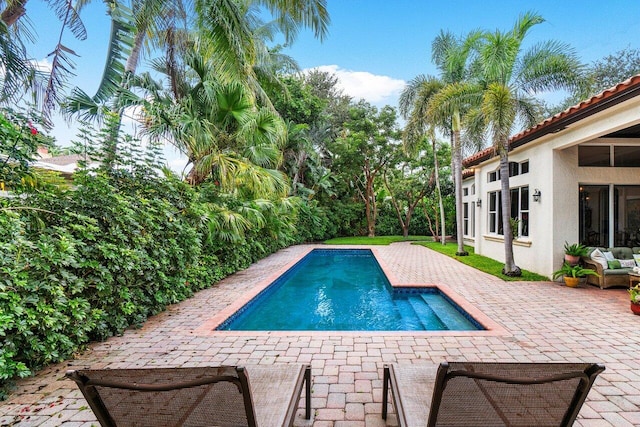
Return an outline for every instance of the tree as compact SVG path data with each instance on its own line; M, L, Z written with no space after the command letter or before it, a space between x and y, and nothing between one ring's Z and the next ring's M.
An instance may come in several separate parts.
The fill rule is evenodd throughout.
M474 50L481 36L480 32L476 31L470 32L465 38L457 38L450 33L441 31L432 44L432 58L441 73L441 80L446 86L430 97L427 114L432 123L444 129L450 135L452 148L452 160L453 178L455 187L456 217L457 255L469 255L464 249L462 199L462 148L461 144L462 116L469 107L469 100L462 96L447 96L452 92L459 93L461 88L465 88L474 70Z
M147 90L144 112L145 131L155 142L166 138L187 156L192 166L187 179L194 185L198 185L209 179L218 182L221 187L229 191L240 188L254 195L281 194L286 193L287 186L282 174L274 169L280 164L282 157L281 149L286 137L286 128L279 116L269 108L256 106L253 97L242 83L222 83L217 80L213 62L204 57L197 49L198 43L194 41L195 50L186 57L187 71L176 76L181 94L176 100L171 89L164 91L149 78L141 80L141 88Z
M528 49L523 50L523 43L526 36L534 26L544 22L543 17L531 12L521 15L511 31L502 32L498 30L484 34L479 50L480 80L482 84L482 98L481 113L487 125L492 143L500 157L501 197L502 219L504 234L505 262L503 273L509 276L518 276L522 273L515 263L513 253L513 233L510 223L511 204L509 182L509 137L516 123L521 123L527 128L533 126L540 120L541 103L532 96L543 91L562 89L575 89L578 85L583 67L572 50L565 44L553 41L540 42Z
M403 237L408 237L410 224L415 210L422 199L433 189L436 178L435 168L428 164L429 152L427 147L422 146L417 150L421 153L417 156L408 155L399 149L396 153L396 158L392 163L396 167L384 169L383 174L384 184L388 192L402 229ZM438 156L433 152L434 158Z
M70 30L74 37L80 40L86 40L87 33L79 14L72 2L61 0L54 0L50 2L51 6L62 25L55 47L49 55L51 64L51 71L47 73L42 72L33 63L26 50L22 40L31 40L36 39L30 31L30 25L21 25L20 19L26 14L26 7L27 0L4 1L5 8L0 14L0 65L3 71L0 77L0 103L11 106L22 100L26 94L35 105L42 105L42 121L47 127L51 126L50 116L53 109L57 107L63 96L60 91L73 74L74 64L71 58L76 55L74 51L62 43L63 34L66 30Z
M389 165L394 151L399 149L400 132L396 129L396 112L392 107L386 106L379 111L363 100L351 107L349 121L345 124L345 128L335 142L330 145L330 151L334 153L333 164L333 171L339 171L343 182L355 191L356 196L365 204L365 215L367 223L367 233L369 237L375 236L375 228L377 213L376 180Z
M434 164L435 180L438 198L438 202L440 214L440 223L442 231L436 234L439 234L443 245L446 243L445 220L445 215L439 176L439 165L436 147L435 130L435 125L429 118L427 112L427 108L432 97L444 87L444 83L436 78L431 76L420 75L411 80L400 96L399 102L399 106L401 114L407 121L403 134L403 141L405 152L415 152L420 143L427 138L431 138L434 157Z
M83 120L96 120L107 110L122 116L125 108L132 106L130 100L135 98L129 92L147 39L151 37L151 45L165 53L162 66L169 79L174 95L179 96L175 73L180 73L179 66L180 56L192 48L187 34L194 29L189 26L188 18L195 14L196 29L202 39L200 50L208 49L210 59L214 61L218 79L228 83L243 82L264 105L272 106L263 88L263 84L275 84L279 80L275 77L273 63L277 58L293 66L292 59L267 49L266 40L272 40L278 32L282 33L289 44L294 40L301 26L310 27L321 40L325 37L329 20L324 0L299 0L284 2L273 0L250 0L236 1L220 0L196 1L190 10L191 4L176 0L132 0L130 5L115 2L109 3L109 12L112 19L112 35L102 81L95 95L91 97L78 88L74 89L65 106L66 115L79 114ZM111 130L114 138L108 142L105 163L112 164L117 147L116 136L121 123L115 123L115 128ZM264 6L272 13L274 20L266 24L258 18L260 6Z
M595 95L620 83L635 75L640 74L640 49L625 48L592 63L585 71L582 83L572 94L559 105L549 109L547 116L551 116Z

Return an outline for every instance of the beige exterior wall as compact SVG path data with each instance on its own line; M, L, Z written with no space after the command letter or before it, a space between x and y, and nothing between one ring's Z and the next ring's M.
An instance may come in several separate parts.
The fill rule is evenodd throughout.
M511 188L529 185L530 228L528 237L522 237L514 242L514 257L517 265L524 269L548 276L562 265L564 242L575 243L579 237L579 184L600 185L640 185L640 168L578 167L578 144L640 144L640 140L618 140L599 138L605 135L640 123L640 97L636 97L577 122L565 129L528 143L510 153L509 158L512 162L529 161L529 173L509 178ZM474 239L466 239L467 243L475 246L475 252L504 262L504 239L488 232L488 193L500 190L500 181L488 183L487 174L497 169L499 160L495 157L474 167L475 175L462 183L465 188L475 184L476 194L473 198L482 200L481 208L476 209ZM535 189L539 189L541 193L540 202L534 202L532 196Z

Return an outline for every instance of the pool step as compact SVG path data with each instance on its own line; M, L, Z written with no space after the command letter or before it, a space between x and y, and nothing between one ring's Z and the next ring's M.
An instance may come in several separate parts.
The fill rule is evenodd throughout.
M404 330L426 330L425 326L416 312L412 304L406 299L395 299L394 302L403 321Z
M461 313L439 294L423 293L421 297L431 308L437 316L440 321L444 324L446 329L453 330L477 330L477 327Z
M445 330L449 329L445 323L441 321L441 320L426 300L422 298L422 294L408 297L408 300L414 309L417 315L420 319L426 330Z

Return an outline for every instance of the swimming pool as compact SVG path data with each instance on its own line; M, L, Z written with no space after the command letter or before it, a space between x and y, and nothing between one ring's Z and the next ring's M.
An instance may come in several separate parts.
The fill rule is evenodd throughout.
M367 249L315 249L308 254L251 300L219 325L216 330L239 331L391 331L459 330L465 331L485 329L477 321L436 288L405 287L396 289L391 286L371 251Z

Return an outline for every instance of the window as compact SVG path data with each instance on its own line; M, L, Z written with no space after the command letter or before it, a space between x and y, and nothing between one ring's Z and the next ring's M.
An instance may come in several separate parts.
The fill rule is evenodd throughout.
M511 177L520 175L525 174L529 172L529 160L518 163L519 162L509 162L509 176ZM494 182L501 179L500 169L496 169L496 170L488 173L488 182Z
M516 162L510 162L509 165L509 176L511 177L519 175L520 171L520 164Z
M468 196L469 193L468 188L463 188L463 196Z
M608 185L579 185L579 234L581 243L591 246L626 246L631 247L640 246L640 186Z
M610 146L578 146L578 166L599 167L608 167L611 165L610 158Z
M467 203L463 203L463 235L468 236L469 234L469 204Z
M528 186L522 187L511 189L510 193L511 203L510 216L517 221L518 228L514 232L514 236L529 237L530 212L529 214L529 190ZM489 213L488 217L489 223L489 231L503 236L504 232L502 220L501 191L489 192Z
M502 230L501 215L501 198L500 191L499 191L489 193L489 210L488 212L489 228L490 233L503 234Z
M617 167L640 167L640 147L636 146L614 146L614 165Z
M475 184L472 184L471 187L471 194L474 195L475 195Z

